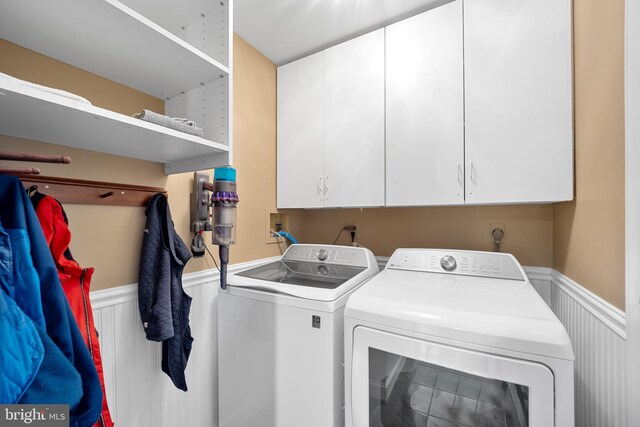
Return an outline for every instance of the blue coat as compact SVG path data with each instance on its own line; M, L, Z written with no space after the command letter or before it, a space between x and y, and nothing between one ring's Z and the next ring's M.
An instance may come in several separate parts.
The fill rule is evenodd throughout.
M45 341L45 354L50 354L53 359L60 361L60 365L52 366L47 363L47 370L40 373L40 381L33 381L20 401L25 403L50 397L50 401L41 401L37 403L60 403L61 396L51 395L60 392L68 393L65 403L70 403L70 425L83 427L92 425L100 417L102 402L102 393L96 369L78 328L63 291L55 265L45 239L37 216L22 184L16 177L0 175L0 217L4 228L10 239L14 271L13 277L3 281L3 290L31 320L36 328L40 330ZM81 381L80 394L71 386L77 379L76 374ZM70 400L74 396L82 396L77 404ZM56 382L65 377L65 383L58 387ZM66 363L74 367L75 373L70 372ZM61 362L60 354L66 362Z
M0 292L0 346L0 404L12 404L18 402L34 379L42 363L44 356L44 348L36 327L31 320L6 293L3 286ZM0 266L4 272L6 248L0 239ZM3 285L6 277L2 277Z
M138 285L139 307L141 318L147 339L155 341L162 341L162 370L170 377L177 388L187 392L186 378L184 373L191 350L193 341L189 324L189 314L191 303L191 297L185 293L182 287L182 275L185 264L191 257L191 253L174 229L166 196L158 193L149 201L146 212L147 217L141 253Z

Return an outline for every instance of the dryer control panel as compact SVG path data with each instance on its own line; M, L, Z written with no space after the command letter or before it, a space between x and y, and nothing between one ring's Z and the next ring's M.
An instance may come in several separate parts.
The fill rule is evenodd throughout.
M525 281L520 265L512 255L508 254L489 252L433 249L397 249L388 262L386 269L405 270L452 274L480 277L498 278Z

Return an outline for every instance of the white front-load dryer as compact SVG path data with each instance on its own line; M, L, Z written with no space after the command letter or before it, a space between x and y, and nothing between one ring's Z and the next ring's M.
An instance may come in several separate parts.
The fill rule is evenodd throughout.
M348 301L345 312L346 423L347 427L434 426L568 427L574 426L574 354L565 328L531 285L522 267L511 254L449 250L415 249L397 249L384 270L356 291Z
M227 289L218 291L218 364L219 427L342 427L344 420L344 338L344 307L349 296L361 285L379 272L374 255L367 249L356 247L296 244L289 247L281 259L263 265L230 275Z

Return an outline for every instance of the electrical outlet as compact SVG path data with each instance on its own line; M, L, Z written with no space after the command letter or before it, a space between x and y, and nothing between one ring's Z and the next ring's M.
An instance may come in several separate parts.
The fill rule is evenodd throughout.
M342 231L342 235L340 236L339 240L336 244L347 246L351 245L351 233L352 231L356 233L355 236L357 242L360 231L360 227L354 222L350 222L343 225Z
M289 230L289 218L287 214L279 212L276 208L267 208L265 211L266 214L265 219L265 244L273 244L278 243L278 238L274 237L271 230L277 231L277 224L280 224L280 229L287 231Z
M492 243L496 242L492 234L494 229L498 229L496 228L502 229L504 235L506 236L506 231L505 224L503 223L491 223L489 229L488 235L491 243ZM501 239L504 240L504 237Z

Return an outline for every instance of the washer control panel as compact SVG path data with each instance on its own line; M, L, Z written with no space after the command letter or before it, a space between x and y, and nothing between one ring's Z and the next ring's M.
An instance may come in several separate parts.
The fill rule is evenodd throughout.
M303 261L312 262L321 262L329 264L334 264L368 268L369 265L365 248L326 245L310 245L304 244L302 245L293 245L289 247L283 256L283 260Z
M387 269L418 271L437 273L443 273L482 277L498 278L516 280L526 280L517 261L511 255L498 253L451 250L419 249L398 249L392 256L387 265Z

